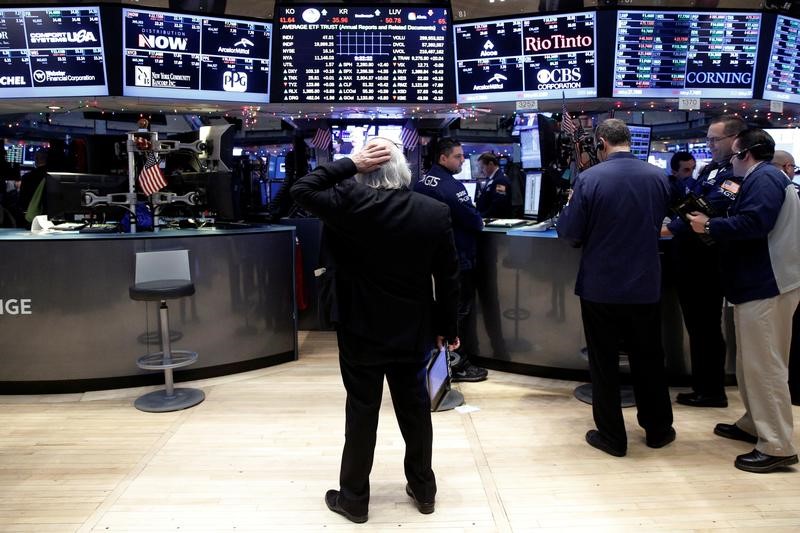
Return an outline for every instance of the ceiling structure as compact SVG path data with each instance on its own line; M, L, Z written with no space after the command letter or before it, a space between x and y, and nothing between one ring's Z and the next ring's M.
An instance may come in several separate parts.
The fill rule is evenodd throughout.
M458 105L425 105L387 106L344 104L273 104L253 105L216 101L185 101L169 99L152 99L114 96L91 98L28 98L0 100L0 122L12 121L21 115L35 113L67 113L93 111L111 115L124 112L249 117L257 124L259 118L313 119L326 117L341 118L402 118L457 117L484 124L495 123L518 110L516 102ZM605 114L612 110L620 116L641 115L635 123L655 123L684 122L690 115L678 110L678 99L625 99L595 98L567 101L568 110L574 114ZM453 16L457 20L535 12L541 6L547 5L547 0L452 0ZM773 120L768 100L750 100L731 102L723 100L703 100L701 105L703 113L737 112L748 118L753 114ZM225 15L272 19L275 0L225 0ZM755 9L762 7L762 0L672 0L668 1L652 0L651 4L673 7L685 6L698 8L715 6ZM147 7L170 8L171 0L120 0L116 3ZM800 106L786 103L780 123L793 122L795 116L800 116ZM538 111L559 112L563 109L561 100L538 101ZM616 3L605 0L559 0L594 8ZM64 4L64 0L38 0L34 2L0 0L0 4ZM205 1L204 6L213 5L213 0L172 0L172 7ZM71 0L71 4L97 4L96 0ZM395 0L388 3L408 3ZM264 119L261 123L275 123Z

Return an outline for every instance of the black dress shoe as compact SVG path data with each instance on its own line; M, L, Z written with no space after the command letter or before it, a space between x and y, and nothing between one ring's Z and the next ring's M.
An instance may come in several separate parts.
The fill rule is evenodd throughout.
M339 503L339 490L327 490L325 497L325 503L330 510L343 516L354 523L365 523L368 519L368 514L360 515L354 515L343 508Z
M586 434L585 438L587 443L593 447L611 455L617 457L622 457L626 455L626 449L621 449L613 445L597 430L589 430Z
M673 427L669 427L666 431L658 432L647 432L646 437L646 445L651 448L661 448L673 442L676 438L676 433Z
M692 392L690 393L679 393L676 398L676 402L680 404L695 407L702 407L725 408L729 405L726 396L711 396Z
M714 434L733 440L738 440L754 444L758 442L758 437L747 432L738 427L736 424L730 424L718 423L714 429Z
M771 456L754 449L752 452L738 456L734 464L736 468L745 471L757 473L768 473L780 468L790 466L798 463L798 455L784 456Z
M411 498L415 504L421 514L430 514L434 512L435 508L435 502L422 502L417 499L410 487L407 483L406 488L406 492Z

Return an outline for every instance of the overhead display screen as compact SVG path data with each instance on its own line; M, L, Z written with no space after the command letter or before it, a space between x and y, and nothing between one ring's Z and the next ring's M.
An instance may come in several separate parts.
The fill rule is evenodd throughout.
M457 98L459 103L508 101L526 99L549 99L596 97L595 26L595 12L588 12L462 24L454 26L457 72Z
M688 96L715 98L752 98L761 17L761 13L619 11L617 15L617 28L613 96L675 97Z
M300 5L280 6L275 10L276 68L273 80L273 102L311 102L418 103L449 103L455 101L452 77L452 54L449 10L441 7L392 7L385 4L378 7L349 7L328 4L313 7Z
M800 48L800 19L779 15L777 19L767 71L763 99L777 100L800 103Z
M99 7L66 7L38 8L0 9L0 97L108 96L108 89L103 48Z
M231 101L249 103L267 103L269 99L269 79L271 23L131 9L123 9L123 95L128 96Z

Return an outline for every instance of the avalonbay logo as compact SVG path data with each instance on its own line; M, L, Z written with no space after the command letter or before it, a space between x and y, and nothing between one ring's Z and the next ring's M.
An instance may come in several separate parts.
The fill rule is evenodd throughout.
M53 44L74 43L78 44L91 43L96 43L99 41L92 31L82 29L76 32L38 32L30 33L28 41L32 44Z

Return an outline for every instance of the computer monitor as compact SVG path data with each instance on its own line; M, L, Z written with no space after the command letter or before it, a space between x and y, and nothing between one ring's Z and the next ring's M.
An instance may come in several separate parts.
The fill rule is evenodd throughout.
M540 144L539 132L538 128L533 128L520 131L521 159L523 169L535 169L542 168L542 158Z
M450 388L450 381L447 352L445 348L435 350L428 367L427 382L428 386L428 390L431 406L431 410L436 410L442 399Z
M200 203L194 210L202 210L206 208L214 213L215 217L220 220L239 220L241 197L241 187L235 181L231 172L217 171L219 172L189 172L176 174L168 177L168 184L165 190L181 195L196 191L200 196Z
M97 215L101 213L106 219L119 220L128 212L123 206L108 206L88 207L83 204L83 195L85 191L90 191L99 196L120 193L127 193L129 188L128 177L124 175L112 175L90 174L58 172L49 172L46 177L45 190L46 213L50 219L59 219L74 221L77 216L93 214Z
M472 170L472 164L471 157L465 159L462 165L462 168L460 173L454 175L453 177L458 180L469 180L473 179Z
M530 219L538 218L541 192L542 172L532 172L528 171L525 175L525 180L524 217Z
M631 153L639 159L644 161L648 160L650 145L651 127L647 126L643 126L629 125L628 127L631 133Z
M464 185L469 196L473 202L474 203L476 199L476 197L477 183L473 182L464 182L463 185Z

